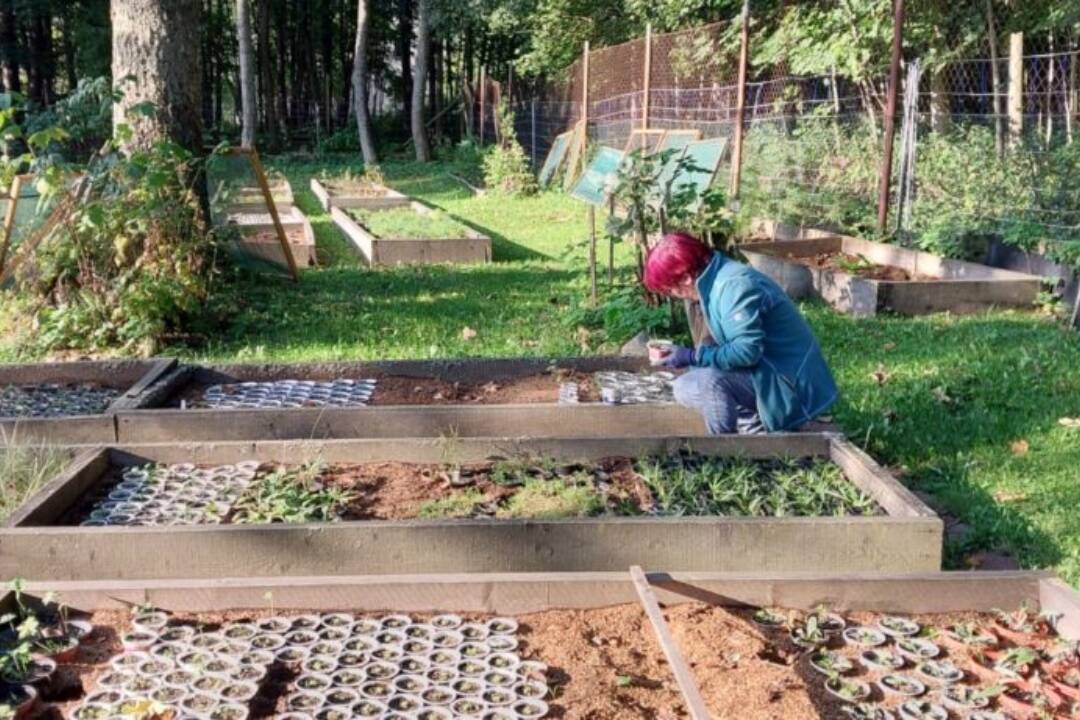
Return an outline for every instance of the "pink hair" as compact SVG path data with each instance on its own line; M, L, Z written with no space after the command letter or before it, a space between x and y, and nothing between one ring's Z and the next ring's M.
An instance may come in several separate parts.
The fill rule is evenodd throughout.
M654 293L666 294L684 282L687 277L695 279L701 274L712 259L713 251L697 239L685 233L666 234L657 245L651 249L646 259L643 280L646 287Z

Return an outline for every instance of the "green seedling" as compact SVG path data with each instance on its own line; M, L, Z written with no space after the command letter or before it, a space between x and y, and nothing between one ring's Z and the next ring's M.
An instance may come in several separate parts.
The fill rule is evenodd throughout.
M595 488L591 477L578 477L579 482L574 482L575 478L547 480L535 478L530 478L520 490L512 496L498 512L499 517L545 519L589 516L598 514L604 510L604 500Z
M345 508L355 497L353 493L339 488L326 486L322 478L324 466L316 461L294 469L280 468L256 481L236 503L232 521L241 524L329 522L337 521Z
M485 501L485 494L475 488L470 488L465 490L452 493L444 497L425 502L418 508L418 517L429 519L469 517L475 513L476 507Z

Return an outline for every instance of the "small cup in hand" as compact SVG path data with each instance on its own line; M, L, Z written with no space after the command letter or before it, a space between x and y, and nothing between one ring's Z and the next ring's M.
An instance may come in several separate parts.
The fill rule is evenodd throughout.
M651 340L647 342L648 355L650 364L655 367L661 366L667 360L674 350L675 346L673 342L669 340Z

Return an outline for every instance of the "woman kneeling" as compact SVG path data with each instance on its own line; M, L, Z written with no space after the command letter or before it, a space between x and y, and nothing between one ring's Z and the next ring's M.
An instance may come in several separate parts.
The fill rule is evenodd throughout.
M714 342L694 348L674 346L662 364L671 368L691 368L674 382L675 399L681 404L701 411L710 434L793 431L826 411L837 400L837 387L812 330L793 303L771 278L718 252L685 234L670 234L648 253L643 282L653 292L699 303Z

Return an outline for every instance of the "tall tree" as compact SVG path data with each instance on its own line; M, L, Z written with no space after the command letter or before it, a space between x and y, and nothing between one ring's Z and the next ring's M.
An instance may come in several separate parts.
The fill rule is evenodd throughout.
M425 93L431 49L431 22L432 0L418 0L416 55L415 59L412 92L412 104L410 113L412 134L417 160L421 162L431 161L431 149L425 125Z
M256 87L249 4L249 0L236 0L236 23L237 29L242 115L241 143L243 147L254 147L257 122L256 101Z
M369 21L367 0L357 0L357 24L355 40L352 79L352 93L360 144L365 164L368 167L376 165L378 161L375 144L372 136L368 106L368 61Z
M403 109L406 117L411 117L412 95L412 52L414 31L413 22L413 0L397 0L398 12L398 31L396 39L397 51L401 75L400 90Z
M259 39L258 44L261 102L264 114L265 128L270 137L276 141L278 129L277 114L277 98L275 90L275 77L271 63L270 0L256 0L258 9L258 27Z
M2 71L4 92L20 93L22 88L20 75L18 33L14 4L15 0L0 0L0 67Z
M112 76L118 80L121 97L114 105L114 124L126 123L134 131L129 143L132 147L145 146L162 139L170 139L196 153L201 153L202 139L200 109L200 72L199 31L201 19L201 0L112 0L111 11L113 32ZM153 112L142 111L146 102L153 103ZM140 112L132 112L135 106L140 106Z

